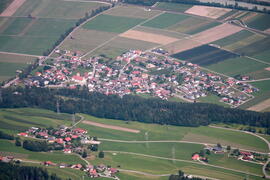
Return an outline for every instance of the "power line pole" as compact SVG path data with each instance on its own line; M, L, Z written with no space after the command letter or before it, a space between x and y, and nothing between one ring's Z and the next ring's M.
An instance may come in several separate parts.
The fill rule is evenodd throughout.
M75 117L75 113L73 113L72 116L72 126L76 125L75 124L76 118Z
M149 147L148 139L149 140L148 132L145 132L145 136L146 146L148 149Z

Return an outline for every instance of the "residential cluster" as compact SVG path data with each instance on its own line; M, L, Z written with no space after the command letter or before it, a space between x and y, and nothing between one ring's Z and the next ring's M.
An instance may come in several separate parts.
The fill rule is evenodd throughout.
M174 96L188 101L196 101L203 97L210 95L216 95L220 97L220 101L228 104L234 108L253 98L252 93L259 90L251 85L235 79L223 77L213 73L204 71L198 65L184 61L180 61L168 56L168 52L159 48L144 52L140 50L131 50L113 59L104 56L94 57L87 59L81 59L81 52L74 52L63 50L57 50L59 57L47 61L36 71L34 76L28 78L23 82L27 85L34 86L63 87L76 88L76 86L87 86L90 91L97 91L106 94L115 94L122 96L129 94L146 94L167 100Z

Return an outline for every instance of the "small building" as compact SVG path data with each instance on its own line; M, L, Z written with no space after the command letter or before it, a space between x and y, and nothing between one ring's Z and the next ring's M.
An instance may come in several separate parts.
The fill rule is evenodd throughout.
M192 156L192 160L197 161L201 160L200 159L200 158L199 154L195 154Z
M19 136L28 137L28 133L22 132L17 134Z

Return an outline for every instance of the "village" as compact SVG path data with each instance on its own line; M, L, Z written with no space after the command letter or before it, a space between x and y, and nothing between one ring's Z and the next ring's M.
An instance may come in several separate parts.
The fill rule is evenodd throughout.
M103 55L96 57L92 57L86 60L82 60L80 52L73 52L65 50L55 50L59 57L45 61L35 73L35 74L24 81L24 85L42 87L60 87L75 88L78 86L87 86L90 91L96 91L107 95L112 94L116 94L122 96L129 94L137 94L139 95L146 94L168 100L173 97L179 98L191 102L199 102L201 98L212 94L220 97L220 102L224 102L232 107L236 107L254 98L251 94L260 90L242 81L250 77L241 77L241 81L234 78L228 78L217 75L211 72L207 72L197 65L189 62L177 60L167 55L167 52L160 48L145 52L138 50L131 50L115 58L114 60Z
M30 127L27 131L16 134L19 136L28 138L41 139L45 140L49 144L53 144L55 149L53 150L62 150L66 154L76 153L84 158L88 157L85 149L88 148L87 147L94 151L97 151L98 146L101 142L95 137L89 137L87 134L87 130L80 128L69 128L63 125L58 128L44 128ZM118 171L118 170L109 166L102 164L96 166L89 164L86 165L80 164L53 163L52 161L46 161L41 163L42 165L49 166L57 166L60 168L70 168L85 171L89 177L93 178L100 177L107 177L115 179L120 179L115 175ZM1 155L0 160L4 162L16 161L13 156L2 157Z

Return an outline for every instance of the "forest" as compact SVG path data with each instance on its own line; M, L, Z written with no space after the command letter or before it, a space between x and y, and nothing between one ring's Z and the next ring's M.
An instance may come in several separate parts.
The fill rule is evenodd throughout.
M16 164L6 163L0 162L0 179L3 180L62 180L54 174L51 175L44 169L36 167L25 166L21 166Z
M56 111L56 105L58 102L60 111L66 113L83 113L102 118L117 119L127 121L137 121L146 123L167 124L171 125L195 127L208 125L212 123L233 123L259 127L269 128L270 120L270 113L268 112L262 113L238 109L226 108L217 105L204 103L186 103L165 101L160 99L155 98L147 99L132 95L128 95L121 97L114 95L106 95L95 92L89 92L88 88L86 87L74 89L54 89L30 87L22 88L21 86L16 88L11 88L1 89L0 104L0 108L37 107Z

